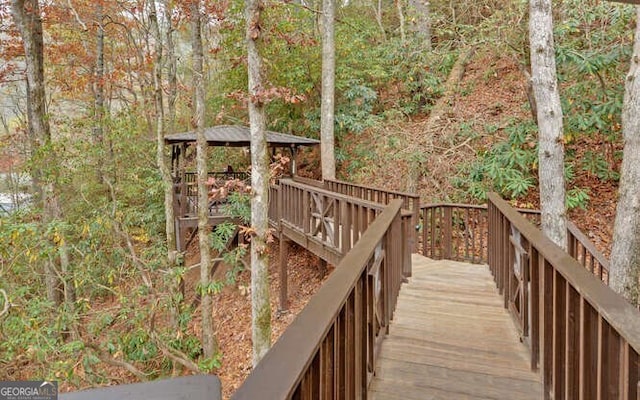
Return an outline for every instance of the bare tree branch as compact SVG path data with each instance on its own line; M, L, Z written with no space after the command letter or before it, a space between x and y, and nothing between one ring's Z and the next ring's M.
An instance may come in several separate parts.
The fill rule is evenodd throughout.
M4 289L0 289L0 293L4 298L4 303L2 311L0 311L0 317L1 317L8 313L9 309L11 308L11 304L9 301L8 295Z
M128 371L136 376L139 380L143 381L147 381L149 380L146 374L137 368L133 365L125 361L114 359L109 353L102 349L98 346L94 344L89 343L85 343L85 346L91 349L96 352L99 359L103 362L110 365L122 368Z
M77 22L81 25L84 31L87 31L88 29L86 25L81 19L79 15L73 6L71 2L71 0L67 0L67 4L71 12L75 18Z
M116 232L126 243L133 263L138 270L145 284L149 289L151 293L155 293L155 292L151 278L148 273L146 264L139 258L135 249L133 242L129 233L124 230L119 222L114 220L114 229Z
M151 339L162 352L164 356L195 373L201 373L200 369L197 364L192 361L189 356L181 351L166 345L159 337L155 329L155 311L157 304L157 300L153 306L150 318L149 330Z

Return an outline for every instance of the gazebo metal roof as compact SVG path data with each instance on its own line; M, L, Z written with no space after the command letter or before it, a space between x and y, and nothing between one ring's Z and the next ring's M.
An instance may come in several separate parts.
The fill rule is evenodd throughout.
M250 131L249 127L242 126L221 125L203 129L209 146L246 147L250 147ZM287 147L310 146L319 145L321 141L313 139L281 133L271 131L267 131L267 138L268 146L273 147ZM196 131L180 133L165 136L165 144L174 144L196 142Z

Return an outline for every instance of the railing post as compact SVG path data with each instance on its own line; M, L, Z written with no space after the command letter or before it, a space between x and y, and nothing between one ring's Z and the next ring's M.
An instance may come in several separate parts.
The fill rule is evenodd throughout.
M189 193L187 192L188 188L186 180L186 176L185 179L182 181L180 194L179 198L180 198L179 202L180 206L180 215L178 216L182 217L186 216L187 210L187 205Z
M311 207L312 207L311 203L313 200L309 193L305 188L302 191L303 196L302 197L302 202L303 212L302 216L303 232L306 234L311 231L311 221L312 217L311 212Z
M567 243L567 251L572 257L577 258L576 255L576 246L575 239L571 231L568 226L567 229L567 233L566 237Z
M540 352L540 281L540 260L538 250L530 244L529 249L531 255L529 261L531 288L529 292L530 296L530 335L531 357L531 369L536 372L539 368ZM581 316L579 320L583 320Z
M420 210L419 197L413 199L412 222L411 230L412 232L412 252L417 254L418 250L418 232L419 218Z
M412 226L413 220L413 216L410 218L403 218L400 216L398 216L400 228L398 233L404 237L404 240L402 240L401 250L402 254L402 267L401 269L403 278L407 278L412 276L411 263L411 254L413 251L410 240L407 240L407 238L412 236L415 231Z
M444 238L443 236L444 244L442 258L447 259L451 259L452 235L452 211L451 207L446 206L444 209L443 223L444 227Z
M283 199L283 190L282 190L280 185L276 185L276 208L276 213L275 217L276 225L278 226L279 232L278 236L281 237L282 235L281 221L282 219L282 210L284 202Z

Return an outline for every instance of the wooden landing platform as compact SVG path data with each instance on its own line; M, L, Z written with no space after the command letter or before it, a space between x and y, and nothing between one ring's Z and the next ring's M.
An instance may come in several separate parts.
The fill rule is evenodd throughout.
M389 335L383 342L376 368L376 374L370 386L368 397L377 400L397 399L408 400L421 400L442 399L447 400L470 399L522 400L543 398L538 375L530 371L528 350L520 342L511 318L505 309L487 267L450 261L436 261L414 254L412 258L413 276L408 284L403 285Z

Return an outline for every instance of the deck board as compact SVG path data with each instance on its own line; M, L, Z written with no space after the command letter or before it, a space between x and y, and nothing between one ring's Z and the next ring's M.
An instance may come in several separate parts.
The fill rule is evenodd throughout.
M499 296L487 267L449 261L435 261L413 254L413 277L401 290L395 315L390 327L390 334L383 343L376 367L376 373L369 390L369 398L376 400L405 399L427 400L482 399L540 399L542 395L539 375L530 371L528 351L520 341L515 327Z

